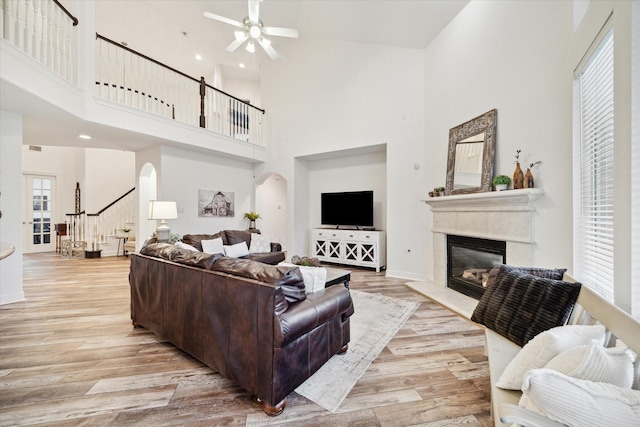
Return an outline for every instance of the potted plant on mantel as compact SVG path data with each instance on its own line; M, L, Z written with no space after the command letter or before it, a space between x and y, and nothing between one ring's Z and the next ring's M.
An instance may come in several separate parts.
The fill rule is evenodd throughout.
M250 223L249 228L250 230L256 228L256 223L254 222L258 219L261 219L260 214L252 211L250 212L244 213L244 218L248 219Z
M507 190L508 187L511 182L511 178L505 175L498 175L493 178L493 184L495 187L496 191L500 191Z

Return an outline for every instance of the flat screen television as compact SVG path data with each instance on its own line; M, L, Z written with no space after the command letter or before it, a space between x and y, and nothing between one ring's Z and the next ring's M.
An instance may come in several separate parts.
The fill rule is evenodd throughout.
M322 225L344 226L353 226L372 227L374 223L373 220L373 191L355 191L351 192L321 193L321 221Z

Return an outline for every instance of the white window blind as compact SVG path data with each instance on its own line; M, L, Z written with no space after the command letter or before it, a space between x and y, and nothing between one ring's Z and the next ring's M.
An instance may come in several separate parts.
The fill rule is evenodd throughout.
M576 275L585 285L592 288L609 300L613 302L614 276L614 177L613 173L614 127L614 92L613 29L611 28L601 40L577 76L579 136L575 157L578 162L578 168L575 195L575 229L576 243L575 247Z

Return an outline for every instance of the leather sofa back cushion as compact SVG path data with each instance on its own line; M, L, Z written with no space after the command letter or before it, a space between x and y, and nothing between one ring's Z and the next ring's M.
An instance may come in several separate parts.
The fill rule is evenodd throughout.
M222 232L226 235L226 240L225 245L233 245L244 242L247 244L247 247L250 247L251 239L251 233L247 231L239 230L225 230ZM257 229L255 232L260 233Z
M207 269L211 269L212 265L222 256L219 254L208 254L180 248L170 243L153 243L145 246L141 249L140 253L144 255L165 259L182 264Z
M222 238L223 244L224 245L228 244L226 240L226 236L224 231L213 234L184 234L181 240L185 243L190 245L194 247L199 251L203 251L201 240L211 240L217 238Z
M472 315L471 320L486 326L520 346L524 345L539 333L556 326L560 326L565 323L577 298L581 285L580 283L571 283L528 274L513 268L500 268L493 284L487 287Z
M212 265L211 270L239 276L252 279L266 283L273 284L281 288L286 300L289 302L301 301L306 299L306 295L304 281L299 268L282 267L274 266L255 261L244 259L221 257Z

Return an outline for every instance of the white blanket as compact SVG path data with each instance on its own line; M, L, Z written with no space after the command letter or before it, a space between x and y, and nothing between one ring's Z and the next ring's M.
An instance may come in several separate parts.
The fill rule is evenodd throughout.
M313 293L325 288L327 272L325 267L321 267L301 266L286 262L282 262L278 264L282 266L295 267L299 267L303 277L307 294Z

